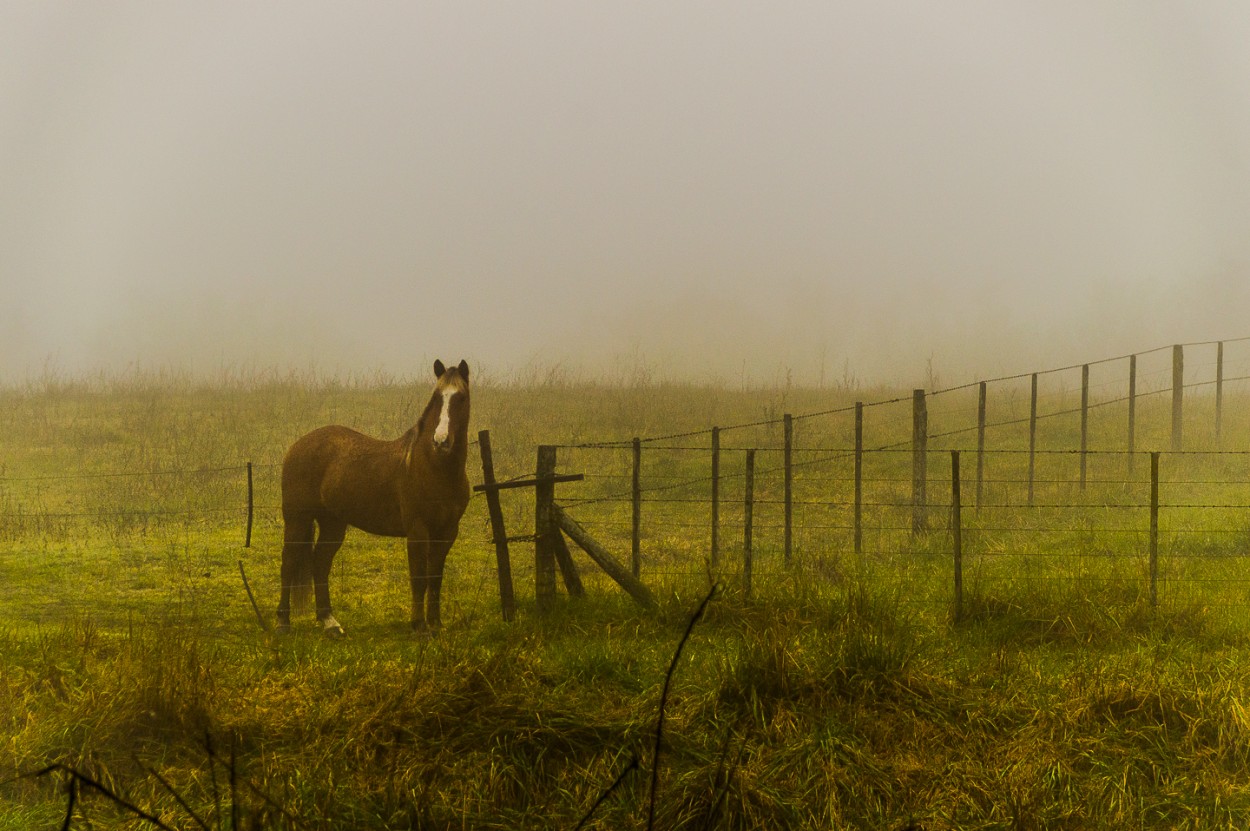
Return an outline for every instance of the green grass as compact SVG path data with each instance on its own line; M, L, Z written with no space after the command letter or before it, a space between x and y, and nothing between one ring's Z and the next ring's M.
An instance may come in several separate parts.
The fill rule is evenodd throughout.
M709 589L708 435L685 436L646 445L643 479L655 501L644 502L643 573L661 609L648 615L577 554L589 596L537 615L528 545L512 546L520 615L509 625L499 619L495 569L482 499L473 500L448 566L442 634L423 639L408 632L404 560L399 543L350 534L331 579L346 640L323 639L309 618L283 639L258 627L237 570L240 559L266 616L277 602L277 463L289 441L313 426L339 421L382 436L405 430L428 394L426 381L242 378L130 377L0 390L0 739L0 828L60 828L67 808L66 768L79 772L174 828L574 828L602 797L586 828L645 828L656 721L665 675L690 616ZM1158 606L1151 605L1145 543L1148 460L1108 453L1090 458L1088 489L1076 487L1076 456L1039 457L1038 508L1023 508L1027 438L1018 425L992 431L983 506L972 505L973 453L964 452L964 615L955 622L947 511L949 455L931 455L929 533L911 535L909 454L872 454L866 462L865 553L854 554L850 526L850 459L850 413L797 421L795 561L786 568L781 545L779 423L724 431L720 590L695 628L672 678L656 794L656 828L1238 828L1250 823L1250 644L1245 461L1237 456L1166 456ZM682 433L895 397L891 391L729 390L646 383L608 385L556 377L530 384L482 383L474 391L474 429L490 428L499 477L531 471L538 442L562 443L560 469L589 474L585 483L559 486L562 503L624 560L628 558L629 504L612 496L629 491L629 450L567 447L589 441ZM760 449L754 581L749 596L741 578L741 449ZM86 785L79 788L74 827L151 827ZM911 431L907 402L868 411L869 446L898 442ZM931 403L932 432L975 424L975 390ZM1139 404L1139 449L1166 443L1165 401ZM1123 412L1111 406L1091 412L1092 447L1117 450ZM254 462L258 507L252 548L243 549L244 463ZM516 491L503 497L511 533L531 531L532 497ZM1043 449L1076 447L1073 417L1047 421ZM1193 446L1202 447L1210 402L1191 401ZM1250 435L1226 400L1224 446ZM990 400L1005 421L1029 402ZM974 446L974 433L935 442L937 449Z

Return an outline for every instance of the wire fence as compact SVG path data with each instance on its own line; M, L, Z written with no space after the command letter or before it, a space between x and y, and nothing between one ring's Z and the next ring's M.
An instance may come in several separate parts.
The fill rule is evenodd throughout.
M1250 434L1249 408L1224 406L1244 397L1250 374L1250 339L1173 347L1080 365L801 414L778 413L746 423L630 439L557 445L559 470L585 474L584 482L559 486L555 501L656 592L692 593L714 579L749 592L801 592L863 580L890 587L904 604L942 614L959 607L1015 602L1042 593L1085 602L1159 605L1198 604L1236 612L1250 604L1250 453L1227 445ZM256 574L262 597L275 592L281 520L275 461L180 470L160 469L0 476L0 559L7 577L6 605L19 619L42 625L83 615L132 623L137 609L193 618L240 606L236 560ZM352 533L336 563L335 604L377 622L407 619L407 564L395 543ZM481 498L473 500L448 568L445 597L459 599L463 621L490 614L497 585L492 530ZM516 540L533 539L533 499L516 495L504 498L504 520ZM524 554L511 565L522 603L540 577L533 559ZM578 560L588 592L615 593L606 575Z

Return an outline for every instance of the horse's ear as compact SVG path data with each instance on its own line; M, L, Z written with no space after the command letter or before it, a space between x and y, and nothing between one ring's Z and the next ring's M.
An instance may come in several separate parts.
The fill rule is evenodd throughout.
M460 375L466 382L469 380L469 367L466 361L462 359L457 368Z
M436 359L434 363L434 371L436 378L441 378L445 371L445 367L441 361L442 360Z

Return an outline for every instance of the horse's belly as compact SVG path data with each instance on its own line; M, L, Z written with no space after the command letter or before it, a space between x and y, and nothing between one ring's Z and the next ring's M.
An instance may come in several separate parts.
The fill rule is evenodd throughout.
M322 501L325 509L347 524L371 534L399 537L406 536L398 501L391 494L384 492L328 487L323 490Z

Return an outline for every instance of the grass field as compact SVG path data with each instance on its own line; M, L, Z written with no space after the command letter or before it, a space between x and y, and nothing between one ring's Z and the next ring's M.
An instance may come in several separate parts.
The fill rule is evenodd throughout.
M1077 487L1076 418L1065 415L1045 422L1034 508L1024 508L1025 438L1017 425L994 431L980 506L972 505L973 434L935 440L930 466L930 532L910 533L910 455L892 450L865 458L865 551L855 556L849 523L851 403L909 397L906 391L699 388L637 380L597 384L553 376L476 386L472 430L490 428L499 477L532 472L537 443L560 443L560 470L587 473L586 482L560 486L559 500L623 559L628 559L630 449L577 446L608 440L667 435L644 449L643 577L661 600L658 614L644 612L582 558L587 596L540 617L534 610L532 546L512 546L520 615L502 623L484 500L472 501L448 565L442 634L428 639L410 634L401 544L350 534L332 575L336 612L349 637L323 639L309 616L285 639L259 628L238 574L241 561L266 616L275 605L278 561L277 461L301 432L332 421L388 437L408 428L429 396L427 380L224 377L207 384L171 375L40 383L0 391L0 737L0 828L60 828L70 806L76 827L153 827L136 810L174 828L578 828L645 828L653 805L656 828L1243 828L1250 822L1250 521L1250 460L1230 452L1163 456L1159 605L1152 605L1147 577L1148 457L1120 454L1120 408L1093 409L1087 489ZM836 411L796 422L794 562L783 564L780 525L780 415ZM964 448L964 616L952 618L949 447ZM723 434L721 560L712 571L707 493L709 425L752 424ZM742 584L742 458L746 447L759 447L753 591ZM870 411L865 444L878 448L910 435L907 401ZM933 435L967 427L974 391L944 397L930 408ZM1166 446L1165 400L1141 402L1138 449ZM719 586L671 673L658 766L654 754L661 699L677 645L713 581ZM1187 447L1213 448L1209 401L1193 400ZM1230 398L1220 445L1250 448L1250 427ZM532 496L504 496L510 532L532 531ZM257 509L252 548L243 548L247 462L253 462ZM991 403L1004 422L1022 412L1018 394ZM71 807L70 770L109 790L133 809L81 782ZM1058 391L1052 409L1065 410L1072 394Z

